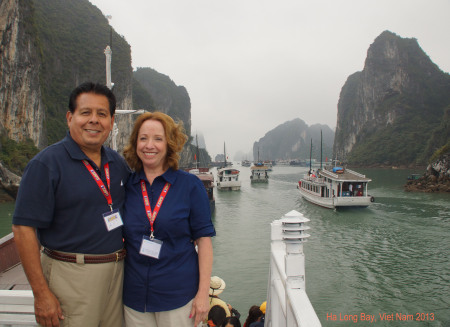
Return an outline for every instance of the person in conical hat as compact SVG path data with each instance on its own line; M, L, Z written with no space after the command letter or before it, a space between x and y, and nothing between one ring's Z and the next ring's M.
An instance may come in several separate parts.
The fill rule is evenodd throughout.
M219 305L224 308L226 313L226 317L235 316L239 318L241 314L229 304L224 301L218 297L224 290L226 288L226 284L224 280L217 276L212 276L210 280L210 287L209 291L210 303L210 309L215 305Z

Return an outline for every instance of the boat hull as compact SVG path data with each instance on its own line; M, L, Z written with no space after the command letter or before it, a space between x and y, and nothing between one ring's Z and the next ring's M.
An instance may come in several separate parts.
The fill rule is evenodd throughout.
M250 177L251 183L268 183L269 180L268 177L266 178L263 177L255 178L252 176Z
M351 207L368 207L371 203L373 198L369 196L361 197L343 197L327 198L319 197L313 194L311 194L300 188L300 193L302 197L309 202L323 207L332 209L336 208Z
M239 181L227 181L223 182L218 182L217 185L218 190L228 190L235 191L240 190L241 186L241 182Z

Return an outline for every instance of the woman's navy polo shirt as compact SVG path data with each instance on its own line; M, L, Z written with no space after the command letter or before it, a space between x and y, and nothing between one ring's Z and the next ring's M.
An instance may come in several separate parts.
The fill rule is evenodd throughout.
M35 227L41 244L50 249L68 252L91 254L102 254L111 253L123 248L122 227L117 228L108 232L103 218L103 214L110 211L107 201L94 179L82 162L83 158L89 160L74 140L68 134L63 140L44 149L31 160L24 171L18 193L13 218L13 224ZM109 162L111 184L110 188L114 209L122 209L125 198L125 185L130 175L130 170L122 157L114 151L102 146L101 154L102 170L95 169L106 186L106 180L103 165ZM91 165L96 168L95 164L90 161Z
M204 186L197 176L178 170L169 169L163 175L156 178L150 187L143 171L133 174L126 186L126 200L124 208L124 232L127 255L125 262L124 288L123 293L125 305L137 311L144 312L156 312L172 310L184 306L196 296L199 284L199 268L198 257L193 241L201 237L210 237L215 236L215 230L211 220L209 201ZM152 212L165 184L169 181L171 185L154 223L154 237L163 242L159 259L155 259L139 254L140 247L144 235L150 236L150 224L145 210L140 182L141 179L145 179Z

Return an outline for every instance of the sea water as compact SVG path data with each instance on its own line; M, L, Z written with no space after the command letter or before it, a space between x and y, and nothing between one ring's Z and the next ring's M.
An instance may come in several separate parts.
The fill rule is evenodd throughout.
M245 321L250 306L259 305L266 300L269 268L270 234L270 223L292 210L297 210L310 219L308 232L311 236L304 245L306 260L306 291L323 326L450 326L450 194L409 193L402 191L410 170L355 169L373 180L369 185L369 194L375 197L375 201L369 208L359 209L333 210L322 208L302 200L296 187L300 177L309 168L285 166L274 166L267 184L250 184L250 168L234 164L241 172L242 187L240 191L218 191L215 187L216 209L212 218L218 235L213 239L214 255L213 274L225 279L226 288L220 297L241 312L241 323ZM0 204L0 237L9 232L13 204Z

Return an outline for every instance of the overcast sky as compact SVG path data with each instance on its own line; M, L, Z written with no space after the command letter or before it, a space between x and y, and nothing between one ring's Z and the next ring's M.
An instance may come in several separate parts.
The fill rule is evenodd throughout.
M231 158L237 151L250 152L253 144L278 125L298 117L310 125L321 123L335 129L339 94L348 76L363 69L368 47L385 29L405 38L416 38L422 48L443 71L450 72L450 0L329 0L325 1L281 0L150 0L89 0L106 15L112 15L110 22L116 32L123 36L131 46L133 68L150 67L170 77L175 84L185 86L191 99L192 133L201 133L205 137L207 149L212 156L223 152L224 141Z

